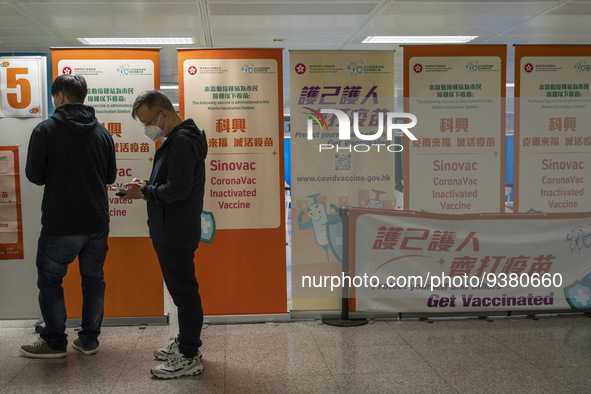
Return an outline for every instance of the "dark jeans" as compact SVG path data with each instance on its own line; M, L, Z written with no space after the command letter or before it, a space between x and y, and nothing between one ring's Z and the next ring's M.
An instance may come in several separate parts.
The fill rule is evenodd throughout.
M153 241L153 245L158 257L166 286L178 310L179 338L179 351L188 358L195 357L202 344L200 337L203 322L203 312L200 295L198 291L199 287L195 275L194 250L189 248L182 248L158 243Z
M52 349L65 350L67 346L66 322L67 318L62 281L67 272L68 265L77 257L79 259L83 300L82 313L82 329L78 334L83 346L89 348L96 348L99 344L98 338L103 317L105 286L103 268L108 248L108 233L59 236L53 236L42 233L39 238L36 264L38 273L39 303L45 326L40 335Z

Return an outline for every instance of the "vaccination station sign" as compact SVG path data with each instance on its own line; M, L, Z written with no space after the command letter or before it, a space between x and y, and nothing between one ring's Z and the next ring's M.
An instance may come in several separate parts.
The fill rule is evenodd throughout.
M117 188L135 178L148 179L151 171L156 145L145 137L142 125L131 117L131 110L135 99L140 93L160 86L160 50L156 48L52 48L52 69L54 77L65 74L82 76L87 80L88 92L85 103L94 108L97 119L110 133L114 141L117 169L116 184L108 185L110 224L109 252L105 264L105 276L108 284L105 297L105 317L125 317L148 316L156 320L167 320L164 315L163 284L159 266L148 234L146 205L144 201L123 199L115 195ZM66 300L69 316L78 318L81 314L80 281L77 264L72 264L64 281L65 292L72 294L66 296Z
M506 46L457 46L414 46L404 48L404 93L406 110L414 114L419 121L414 130L421 137L415 141L405 139L405 176L404 195L405 209L419 211L456 213L493 212L504 213L505 123L505 80Z
M515 163L515 211L524 213L553 212L591 212L591 191L587 188L591 181L591 46L529 46L517 45L515 49Z
M202 243L199 248L196 267L205 313L214 315L237 314L285 313L287 302L285 236L285 213L283 143L282 55L280 49L178 49L179 88L180 116L193 118L199 128L205 131L208 140L207 173L202 230L210 243Z

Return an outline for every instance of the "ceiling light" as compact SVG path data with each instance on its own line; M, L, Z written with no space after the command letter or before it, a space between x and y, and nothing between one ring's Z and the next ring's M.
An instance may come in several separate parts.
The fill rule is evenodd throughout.
M369 36L361 42L364 43L386 43L405 44L416 43L421 44L444 43L466 43L472 41L479 36Z
M77 38L83 45L175 45L194 44L193 38L187 37L157 37L155 38Z

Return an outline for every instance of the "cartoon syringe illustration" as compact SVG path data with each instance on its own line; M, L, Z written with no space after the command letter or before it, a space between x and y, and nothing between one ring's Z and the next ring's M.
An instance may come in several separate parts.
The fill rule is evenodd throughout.
M375 199L370 199L366 202L365 207L366 208L370 208L383 209L384 207L384 202L380 200L380 195L387 193L384 191L378 190L372 189L372 191L376 194Z
M308 197L313 199L313 203L307 207L309 220L305 222L303 221L304 211L300 212L298 218L298 229L303 231L312 227L317 244L323 248L326 254L328 262L330 260L328 250L329 248L334 249L330 242L329 226L339 223L341 220L338 214L328 214L325 205L317 200L320 193L316 194L310 195ZM335 204L330 204L331 208L338 212L338 208Z

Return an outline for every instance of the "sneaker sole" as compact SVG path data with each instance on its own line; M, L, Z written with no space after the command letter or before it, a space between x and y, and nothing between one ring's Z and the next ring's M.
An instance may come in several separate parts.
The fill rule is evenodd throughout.
M189 372L176 375L172 374L164 374L160 375L153 372L155 371L151 370L151 373L155 378L160 379L171 379L180 377L185 376L195 376L200 374L203 372L203 368L197 370Z
M86 350L79 346L75 344L72 344L72 348L84 354L85 355L93 355L97 353L98 351L98 349L96 349Z
M32 358L39 358L44 359L61 358L66 357L67 352L59 353L32 353L28 352L21 348L20 351L21 355Z

